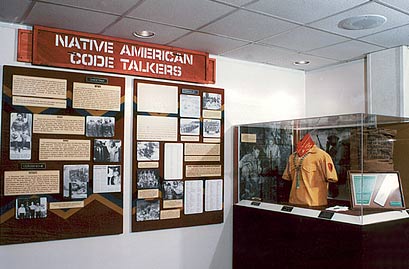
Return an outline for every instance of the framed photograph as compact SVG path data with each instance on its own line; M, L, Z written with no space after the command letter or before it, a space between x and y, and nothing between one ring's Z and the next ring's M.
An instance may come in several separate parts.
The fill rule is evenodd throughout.
M208 93L207 92L203 93L203 109L216 110L221 110L221 100L222 102L221 94L212 93Z
M87 116L86 119L86 136L89 137L113 137L115 134L115 118L111 117Z
M99 193L120 192L121 190L121 165L93 165L93 193Z
M64 181L63 190L63 194L64 198L75 199L84 199L88 197L88 193L89 171L89 165L64 165L64 175L63 179Z
M204 119L203 122L203 136L206 137L215 137L219 138L220 137L221 129L221 121L219 120L208 119Z
M349 177L351 189L351 202L352 208L362 208L360 207L379 209L404 209L405 205L400 176L398 172L357 172L349 171Z
M10 160L31 160L32 135L32 114L28 113L11 113L10 116Z
M137 200L136 204L136 221L142 221L159 220L160 216L160 200Z
M200 135L200 120L198 119L180 119L180 134L183 135Z
M163 184L163 199L166 200L174 200L183 199L184 188L183 187L183 181L175 180L176 181L170 180L168 181L164 181Z
M46 218L47 216L47 198L45 197L37 197L35 198L24 198L16 199L16 216L15 214L16 219L31 219Z
M94 142L94 161L97 162L120 162L121 158L121 140L111 140L95 139Z
M159 188L159 169L138 169L137 174L137 188L140 189L155 189Z
M180 117L200 118L200 109L201 111L200 102L200 96L189 95L185 95L184 94L180 95Z
M158 161L159 159L159 142L137 142L137 161Z

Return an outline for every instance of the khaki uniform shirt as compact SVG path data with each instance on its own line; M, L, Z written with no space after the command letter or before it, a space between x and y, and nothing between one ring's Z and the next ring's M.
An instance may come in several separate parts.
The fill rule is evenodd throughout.
M304 156L299 157L296 152L290 155L287 165L283 175L283 179L292 181L292 184L289 201L291 204L295 204L313 206L321 206L327 204L328 188L328 182L337 182L338 180L335 168L331 157L324 151L314 145Z

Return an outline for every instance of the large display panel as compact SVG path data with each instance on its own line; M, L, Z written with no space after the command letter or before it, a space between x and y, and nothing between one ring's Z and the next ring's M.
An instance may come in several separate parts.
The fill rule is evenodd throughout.
M328 212L327 217L332 218L334 212L355 216L375 213L374 212L405 209L405 200L409 193L409 168L406 161L409 150L409 119L404 118L365 114L342 115L241 125L235 128L235 202L249 201L254 205L276 204L285 211L291 212L295 207L316 209ZM356 218L357 221L363 224L363 218Z
M219 223L223 222L224 142L224 93L223 89L177 84L135 80L134 89L134 122L132 192L133 192L132 231L141 231Z
M118 234L123 232L123 151L124 123L123 112L125 78L82 73L64 72L20 67L4 66L3 71L2 119L0 172L1 176L0 193L0 244L8 244Z

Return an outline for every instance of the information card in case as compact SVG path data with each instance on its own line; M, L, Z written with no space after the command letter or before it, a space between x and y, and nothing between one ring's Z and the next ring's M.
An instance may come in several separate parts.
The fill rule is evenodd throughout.
M283 206L281 209L281 211L288 212L292 212L293 208L292 206Z
M334 217L334 212L323 211L322 210L318 216L318 218L328 219L332 219L333 215Z

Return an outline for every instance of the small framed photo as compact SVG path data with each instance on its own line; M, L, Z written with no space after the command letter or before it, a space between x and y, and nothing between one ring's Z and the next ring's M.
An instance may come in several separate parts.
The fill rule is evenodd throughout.
M183 199L184 188L183 187L183 181L177 180L169 180L163 182L163 199L166 200L176 200Z
M86 119L86 136L89 137L113 137L115 134L115 118L111 117L87 116Z
M196 118L200 118L200 113L201 109L200 102L201 101L200 96L188 95L184 94L180 95L180 116L183 117Z
M95 139L94 142L94 161L97 162L120 162L121 160L121 149L122 145L121 140L103 139Z
M121 165L93 165L93 193L99 193L120 192L121 190Z
M203 93L203 109L216 110L221 110L221 106L222 100L221 94L212 93L208 93L207 92Z
M10 160L31 160L32 136L32 114L28 113L11 113L10 116Z
M137 161L158 161L159 159L159 142L137 142Z
M136 221L144 221L159 220L160 216L160 200L155 199L157 200L137 200L136 203Z
M221 121L219 120L208 119L204 119L203 122L203 136L206 137L215 137L219 138L220 137L221 129Z
M45 197L37 197L35 198L24 198L16 199L16 216L15 214L16 219L33 219L46 218L47 216L47 198Z
M351 188L351 202L352 208L358 209L358 208L389 209L387 210L398 209L400 210L405 208L405 203L402 188L401 180L398 172L358 172L349 171L349 181Z
M86 199L88 196L89 169L89 165L64 165L63 171L64 169L63 180L64 181L63 188L63 194L64 198L73 199Z
M183 135L200 135L200 120L198 119L187 119L181 118L180 121L180 134Z
M137 174L137 188L140 189L155 189L159 188L159 169L138 169Z

